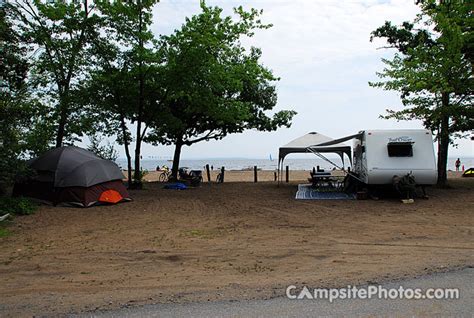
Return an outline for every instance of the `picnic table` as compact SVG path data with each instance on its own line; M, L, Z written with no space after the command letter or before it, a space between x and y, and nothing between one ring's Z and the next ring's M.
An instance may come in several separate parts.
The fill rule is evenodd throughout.
M313 188L329 191L340 190L343 186L343 182L344 176L334 176L329 172L310 172L311 177L307 180L311 182Z

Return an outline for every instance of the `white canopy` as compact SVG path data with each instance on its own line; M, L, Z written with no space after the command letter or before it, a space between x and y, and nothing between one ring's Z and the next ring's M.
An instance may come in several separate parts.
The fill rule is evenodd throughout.
M329 161L328 159L321 155L321 153L335 153L340 156L344 167L344 154L346 154L351 162L351 146L322 134L315 132L311 132L293 140L280 148L279 149L278 174L278 181L280 181L281 170L283 169L283 162L286 155L293 153L313 153L326 160Z
M351 146L341 142L333 144L334 139L319 133L315 132L311 132L294 140L279 148L279 162L284 160L285 156L291 153L337 153L343 160L343 155L346 154L351 160ZM325 146L324 144L331 144ZM323 146L319 145L323 144Z

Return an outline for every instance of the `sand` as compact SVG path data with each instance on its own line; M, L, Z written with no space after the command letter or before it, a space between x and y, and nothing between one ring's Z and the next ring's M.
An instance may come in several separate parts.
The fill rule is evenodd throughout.
M206 184L199 188L184 191L166 190L158 183L147 183L144 190L131 192L134 202L85 209L43 206L33 215L16 218L10 227L11 235L0 239L0 316L52 315L149 303L265 298L283 295L288 284L328 287L385 281L473 265L474 260L472 202L474 179L452 179L455 188L447 190L429 189L430 200L416 200L414 204L401 204L398 200L360 201L294 201L297 182L277 186L274 182Z
M224 172L224 176L225 182L254 182L254 171L229 170ZM289 172L289 181L305 181L310 176L309 171L299 170L293 170ZM275 181L275 171L262 170L257 172L257 182L271 181ZM151 182L159 181L159 177L162 172L158 171L150 171L145 175L144 180ZM217 175L221 172L218 170L213 170L210 174L210 178L212 182L216 181ZM203 177L205 182L208 182L207 176L205 172L203 172ZM340 175L343 173L340 171L334 171L333 174L336 175ZM284 182L285 179L285 172L284 170L281 177Z
M224 173L226 182L254 182L254 171L229 170ZM301 182L308 180L310 171L298 170L291 170L289 173L289 182ZM275 171L262 170L257 172L257 178L258 182L269 181L275 181ZM155 182L159 181L161 171L150 171L145 175L144 180L150 182ZM462 172L448 171L449 178L461 178ZM220 171L218 170L214 170L210 172L211 182L216 181L217 176ZM332 175L340 176L345 174L339 170L334 171L331 171ZM205 182L209 182L206 174L203 170L203 177ZM285 182L285 171L284 170L280 179ZM124 175L126 175L126 171L124 171Z

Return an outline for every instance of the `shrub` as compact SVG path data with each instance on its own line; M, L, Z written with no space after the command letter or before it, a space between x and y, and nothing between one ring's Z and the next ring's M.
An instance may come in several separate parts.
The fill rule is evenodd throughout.
M145 170L141 169L138 175L138 179L134 179L129 187L131 189L143 189L143 180L145 176L149 173L148 170Z
M9 213L12 215L28 215L33 213L36 209L36 205L28 199L24 198L18 198L2 197L0 200L0 215L3 215Z

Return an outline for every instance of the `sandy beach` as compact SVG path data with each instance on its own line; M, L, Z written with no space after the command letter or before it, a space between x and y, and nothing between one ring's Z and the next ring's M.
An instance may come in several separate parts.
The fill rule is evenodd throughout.
M228 170L230 171L225 171L225 182L254 182L254 171ZM310 170L289 170L289 182L306 182L310 175ZM269 182L275 180L275 171L261 170L257 172L258 183L266 181ZM148 182L155 182L159 180L159 177L162 171L150 171L145 175L144 180ZM461 178L462 172L448 171L448 178ZM214 169L211 173L211 182L215 181L217 176L220 171ZM340 176L345 174L339 170L334 171L331 171L332 175ZM208 180L205 172L203 171L204 182L208 182ZM284 182L285 179L285 172L284 170L281 177ZM126 171L124 171L124 175L126 175Z
M226 170L224 173L225 182L254 182L254 171L242 170ZM293 182L300 181L307 181L307 178L310 177L310 170L289 170L289 180ZM257 176L258 182L270 182L275 180L275 175L276 171L262 170L257 171ZM160 171L150 171L145 175L144 180L150 182L155 182L159 180L159 177L162 172ZM220 172L220 170L214 170L210 172L211 182L215 182L217 176ZM335 175L341 175L344 174L340 171L333 171L332 174ZM205 171L203 171L204 182L208 182L207 176ZM283 182L285 179L285 171L283 171L282 178ZM127 171L124 171L125 176Z
M474 223L472 216L474 179L451 179L454 189L429 189L430 200L416 200L415 204L403 205L398 200L332 201L298 201L294 199L297 181L277 186L275 182L227 182L223 184L204 184L200 187L184 191L165 190L161 183L147 183L144 190L130 192L135 201L112 206L102 206L85 209L66 207L41 206L34 215L19 217L9 227L11 235L0 239L0 311L2 316L52 315L141 304L232 299L263 299L284 294L285 287L290 284L325 287L390 280L474 265L472 234ZM230 173L228 177L240 175L240 180L248 180L253 172Z

